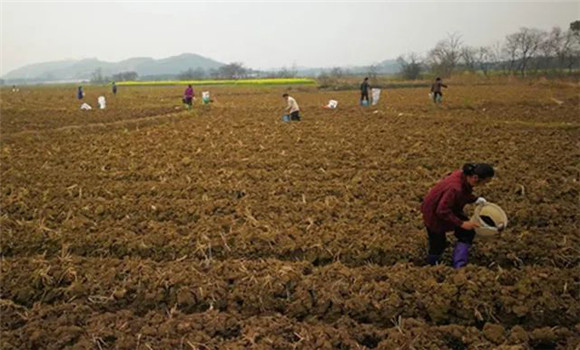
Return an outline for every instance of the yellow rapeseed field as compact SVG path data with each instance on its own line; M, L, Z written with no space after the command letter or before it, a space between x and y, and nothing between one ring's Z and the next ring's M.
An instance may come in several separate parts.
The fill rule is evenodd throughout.
M129 81L116 83L120 86L157 86L180 85L233 85L256 86L283 85L312 85L317 83L314 79L300 78L273 78L271 79L254 79L232 80L201 80L167 81Z

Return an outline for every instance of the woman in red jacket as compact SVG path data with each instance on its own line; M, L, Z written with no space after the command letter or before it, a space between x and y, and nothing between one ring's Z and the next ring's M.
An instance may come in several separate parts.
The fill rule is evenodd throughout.
M488 164L465 164L462 170L456 170L439 182L431 189L421 205L421 209L428 235L429 249L427 262L432 265L437 264L447 245L446 232L454 231L457 241L453 254L453 266L457 268L465 266L468 260L469 251L475 235L474 229L478 227L478 223L470 222L463 210L466 204L474 203L478 204L487 202L482 197L478 198L472 194L473 187L485 184L494 176L494 168Z

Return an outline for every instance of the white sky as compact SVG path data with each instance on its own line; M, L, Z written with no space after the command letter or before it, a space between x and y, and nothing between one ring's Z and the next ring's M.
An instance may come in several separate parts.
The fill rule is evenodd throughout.
M580 1L556 2L475 2L471 1L453 2L434 1L424 2L366 2L267 3L263 2L194 3L164 2L89 2L13 1L1 0L1 75L27 64L65 59L96 58L107 61L117 61L133 57L145 57L162 58L187 52L196 53L226 63L237 61L255 69L288 66L327 67L353 65L367 65L413 51L424 54L449 32L460 32L465 43L476 46L492 44L524 26L550 30L554 25L567 29L570 22L580 19Z

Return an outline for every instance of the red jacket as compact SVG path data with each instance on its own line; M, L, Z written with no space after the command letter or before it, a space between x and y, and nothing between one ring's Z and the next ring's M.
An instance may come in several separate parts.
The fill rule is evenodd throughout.
M450 231L456 227L461 225L467 218L463 211L463 209L466 204L475 202L477 198L472 193L472 188L467 181L465 176L461 170L456 170L435 185L429 192L425 198L421 206L424 222L426 227L433 232L442 233Z

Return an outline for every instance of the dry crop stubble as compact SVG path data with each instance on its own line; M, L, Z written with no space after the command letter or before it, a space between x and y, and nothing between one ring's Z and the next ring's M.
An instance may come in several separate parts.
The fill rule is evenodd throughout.
M70 91L58 88L32 89L20 95L2 91L2 148L0 154L2 180L1 299L3 348L94 349L342 348L417 349L448 348L573 348L578 345L579 270L578 197L580 170L578 162L578 89L571 87L513 84L492 86L459 86L447 91L443 108L431 107L423 89L387 90L378 107L360 108L353 91L329 92L308 89L291 91L303 109L303 123L281 123L282 88L211 88L217 103L190 113L179 108L180 87L123 88L104 111L79 112ZM476 242L469 267L459 272L447 267L424 268L425 238L418 209L423 196L438 179L467 160L484 160L495 164L499 176L478 192L507 210L511 226L500 239ZM338 111L319 108L332 98L340 101ZM28 101L38 99L42 113Z

